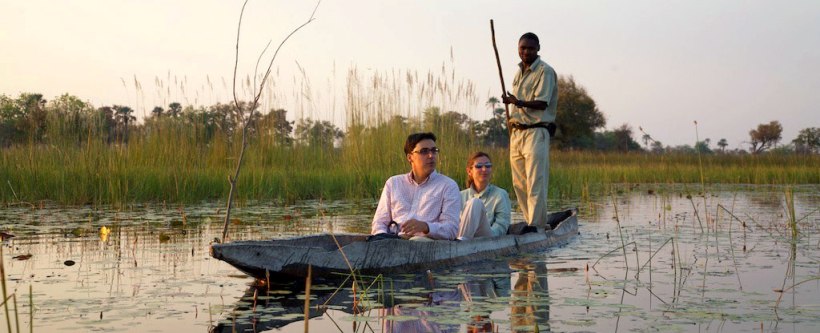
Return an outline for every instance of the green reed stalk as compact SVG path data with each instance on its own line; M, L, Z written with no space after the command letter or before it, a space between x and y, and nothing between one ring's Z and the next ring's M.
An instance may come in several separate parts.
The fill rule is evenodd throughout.
M791 232L791 241L796 244L798 236L797 220L795 210L794 198L792 190L789 186L785 190L785 196L786 206L788 217L789 228Z

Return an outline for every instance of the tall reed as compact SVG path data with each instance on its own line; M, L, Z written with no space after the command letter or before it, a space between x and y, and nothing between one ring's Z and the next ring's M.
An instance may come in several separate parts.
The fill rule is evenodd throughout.
M410 170L401 148L406 136L414 131L432 131L439 137L438 144L441 149L439 171L461 183L466 176L464 166L467 156L476 149L488 152L493 159L495 175L493 183L511 190L511 182L507 148L486 147L474 134L473 124L439 120L449 111L461 112L473 119L483 119L488 111L480 104L471 83L457 80L454 71L443 68L440 73L429 72L399 71L366 75L355 69L348 71L345 110L344 139L328 146L283 142L281 138L261 130L251 138L236 195L240 203L247 200L277 200L363 198L377 198L387 177ZM231 173L242 142L238 131L227 132L184 120L152 117L142 125L129 131L127 144L105 131L101 119L76 114L94 115L93 111L54 102L50 107L62 112L48 119L46 142L33 142L4 148L0 158L0 180L9 186L0 186L0 202L51 200L66 204L107 203L123 204L148 201L185 202L225 199L229 190L225 176ZM610 184L638 184L699 183L703 186L713 183L783 185L820 183L820 155L739 155L715 154L705 155L630 153L583 151L553 151L551 155L550 198L573 198L606 195ZM205 108L197 107L189 111L195 116Z

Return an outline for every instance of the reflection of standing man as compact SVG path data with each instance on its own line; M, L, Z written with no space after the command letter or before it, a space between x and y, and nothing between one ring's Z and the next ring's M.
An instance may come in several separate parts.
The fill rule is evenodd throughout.
M549 168L549 152L550 132L554 130L554 125L558 95L557 76L553 68L539 57L540 44L537 36L532 33L526 33L519 38L518 51L521 61L513 82L513 92L503 96L503 103L515 105L511 112L509 125L512 129L510 143L510 156L513 185L519 206L527 223L546 227Z
M544 301L549 297L547 281L547 273L545 268L541 273L537 268L535 271L525 271L517 272L518 276L515 280L511 297L511 305L510 319L512 332L540 332L538 331L550 332L549 314L550 310L548 301Z

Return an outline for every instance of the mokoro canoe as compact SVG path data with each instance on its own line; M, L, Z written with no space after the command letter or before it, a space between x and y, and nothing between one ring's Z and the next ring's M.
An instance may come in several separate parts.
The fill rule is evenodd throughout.
M366 234L325 234L261 241L239 241L211 245L211 256L227 263L257 279L280 279L292 277L306 277L309 265L314 276L325 276L335 273L350 273L352 268L358 274L372 275L421 272L439 267L452 266L541 250L565 243L578 233L577 210L552 213L551 218L558 216L565 217L551 230L536 229L538 231L517 235L507 235L479 238L467 241L436 240L427 242L409 241L401 239L384 239L368 242Z

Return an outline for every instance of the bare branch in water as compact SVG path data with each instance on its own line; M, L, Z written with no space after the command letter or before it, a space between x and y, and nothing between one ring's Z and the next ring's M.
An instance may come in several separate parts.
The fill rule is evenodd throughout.
M293 30L281 42L274 53L269 63L266 71L259 85L258 90L256 90L256 73L254 73L254 97L248 108L249 115L245 117L245 112L242 107L237 96L236 85L239 56L239 43L243 16L248 0L246 0L243 4L240 14L237 30L235 61L233 80L233 92L234 104L238 115L242 122L242 143L233 176L229 176L228 180L230 188L225 217L221 242L227 242L228 229L234 196L236 191L236 186L247 145L247 134L248 128L252 125L253 115L258 106L258 102L264 89L265 82L269 76L274 62L279 51L287 40L294 34L302 28L313 21L315 13L318 8L320 1L317 4L308 20ZM260 55L257 61L257 67L262 58L268 47L266 46Z

